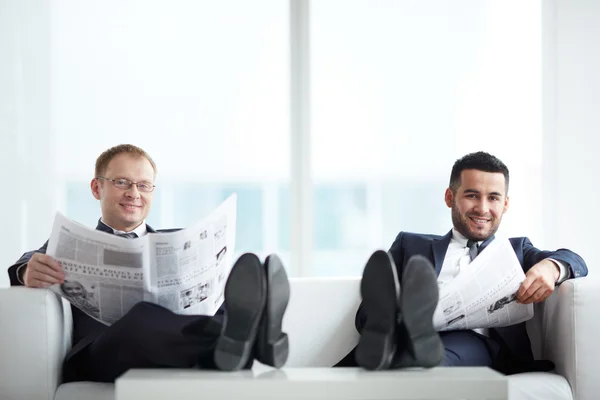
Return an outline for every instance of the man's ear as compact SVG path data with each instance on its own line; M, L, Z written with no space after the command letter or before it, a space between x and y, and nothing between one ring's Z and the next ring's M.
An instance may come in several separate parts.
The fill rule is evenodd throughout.
M100 189L99 184L100 186L98 179L95 179L95 178L91 180L90 185L91 190L94 197L95 198L98 200L100 200Z
M505 198L505 202L504 206L503 213L507 212L509 208L509 196L506 196Z
M445 192L445 202L447 206L447 207L452 208L453 205L454 195L451 189L449 188L447 188Z

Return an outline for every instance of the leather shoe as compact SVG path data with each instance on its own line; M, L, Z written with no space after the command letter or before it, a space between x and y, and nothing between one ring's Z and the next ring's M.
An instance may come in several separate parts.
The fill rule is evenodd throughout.
M380 370L389 368L397 348L396 335L396 327L401 319L400 306L400 287L396 267L392 258L387 252L379 250L372 254L366 264L360 286L362 301L362 306L367 317L362 330L358 345L355 352L355 359L358 365L369 370Z
M272 254L267 257L264 264L264 269L266 277L266 304L259 327L255 346L255 358L260 362L264 364L279 368L283 366L287 360L289 351L288 335L282 331L282 320L289 301L290 293L290 286L285 269L281 261L277 255Z
M393 368L418 367L433 367L438 365L443 361L444 349L443 343L433 324L433 315L439 301L439 292L437 284L437 277L433 266L428 259L420 255L416 255L411 257L403 268L401 281L402 291L400 302L403 317L399 335L402 339L401 347L404 351L399 351L392 363Z
M231 371L236 371L248 365L256 338L259 324L263 315L267 298L267 285L264 268L257 256L250 253L244 253L235 263L226 282L224 294L224 302L225 310L223 327L214 352L214 360L216 365L220 370Z

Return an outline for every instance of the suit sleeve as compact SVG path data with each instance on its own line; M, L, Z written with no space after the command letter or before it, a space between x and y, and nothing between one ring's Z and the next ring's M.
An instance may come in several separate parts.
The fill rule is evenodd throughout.
M40 253L45 254L47 249L48 241L46 241L42 247L37 250L27 252L22 255L13 265L8 268L8 273L10 281L11 286L20 286L24 285L21 279L22 269L27 267L26 266L31 258L35 253Z
M403 276L400 274L402 270L403 272L404 253L403 240L404 232L400 232L397 236L393 243L388 252L391 255L393 259L399 274L398 276Z
M588 272L588 269L584 260L577 254L570 250L561 248L555 251L545 251L537 249L528 238L523 238L523 267L526 272L534 265L546 258L551 258L563 262L568 266L571 278L577 278L587 276Z

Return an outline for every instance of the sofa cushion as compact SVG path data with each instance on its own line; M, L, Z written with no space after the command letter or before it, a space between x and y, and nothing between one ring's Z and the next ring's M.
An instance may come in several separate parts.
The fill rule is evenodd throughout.
M55 395L55 400L79 400L83 399L90 400L115 400L115 385L111 383L74 382L60 385Z
M525 373L509 376L509 398L517 400L573 400L572 390L566 379L562 376L551 373L534 372L530 373Z

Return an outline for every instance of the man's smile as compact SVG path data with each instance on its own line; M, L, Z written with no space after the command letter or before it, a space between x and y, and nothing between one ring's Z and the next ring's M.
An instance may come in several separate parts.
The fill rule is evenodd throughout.
M472 221L477 225L484 225L490 222L491 220L487 218L486 218L470 216L468 218Z
M127 210L137 210L141 208L143 207L141 205L129 204L124 203L120 203L121 206Z

